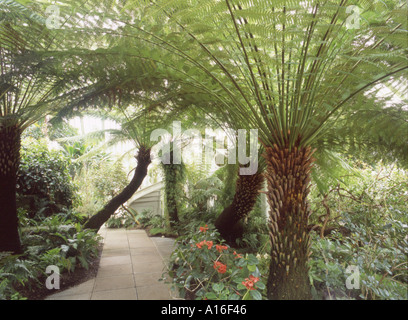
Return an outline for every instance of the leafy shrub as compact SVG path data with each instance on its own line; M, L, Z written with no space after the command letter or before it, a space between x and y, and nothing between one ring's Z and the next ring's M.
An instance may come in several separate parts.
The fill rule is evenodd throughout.
M22 234L23 254L19 255L0 255L0 299L21 299L24 297L19 293L26 288L34 290L43 286L46 276L45 271L48 265L56 265L60 270L60 274L74 272L77 267L81 267L87 269L90 261L98 255L100 238L93 230L83 230L79 223L74 224L70 221L61 219L61 216L53 216L46 219L35 227L28 228Z
M142 227L144 227L149 226L154 215L152 210L146 209L145 209L140 212L141 213L136 213L136 219Z
M135 214L130 211L133 209L128 208L127 207L125 211L122 207L114 214L116 215L111 216L106 223L106 227L109 228L131 228L137 226L141 224L137 221Z
M31 218L35 216L38 218L49 216L66 208L72 208L77 200L76 192L76 188L69 174L69 166L70 160L63 156L62 152L49 150L46 144L32 139L28 139L22 144L21 157L21 162L19 171L17 195L19 206L26 208Z
M87 229L83 229L79 223L73 224L67 224L62 221L56 216L44 220L44 223L35 229L27 232L22 239L25 250L29 256L39 256L42 258L37 264L42 268L47 266L50 259L57 259L53 264L69 272L74 271L76 266L80 265L85 268L88 268L87 260L95 256L98 252L99 236L94 231ZM53 258L49 255L57 256Z
M23 285L30 279L35 279L35 275L32 269L36 265L31 261L25 261L20 259L18 255L12 255L8 253L0 253L0 300L16 300L25 299L13 288L17 284Z
M352 165L358 173L345 178L346 185L340 184L327 189L325 197L325 204L329 210L329 217L322 201L322 197L312 193L312 207L314 219L318 224L322 225L320 217L328 217L326 229L335 230L323 238L319 237L316 233L312 232L312 253L310 261L310 277L314 290L315 298L344 299L408 299L408 263L407 259L408 245L408 213L406 204L408 200L408 192L407 173L394 165L388 166L378 163L373 166L369 166L363 163L357 162ZM350 274L346 272L349 266L353 266L359 271L359 289L347 290L345 283Z
M326 200L331 212L329 225L336 230L347 230L347 235L335 231L323 238L313 232L309 275L314 288L315 298L344 299L367 299L404 300L408 299L408 263L407 259L408 245L408 212L405 204L408 199L408 186L405 172L389 166L387 167L378 164L374 169L363 165L359 168L360 176L352 178L348 187L336 187ZM354 266L358 270L360 279L359 284L360 288L348 290L346 286L346 280L351 274L346 272L349 266Z
M185 215L187 220L189 220L191 216L195 216L195 218L200 220L205 221L209 218L215 219L215 214L224 208L218 207L217 198L222 195L222 181L218 177L214 176L210 176L210 177L198 180L199 181L188 181L187 201L187 207Z
M92 165L84 167L79 175L77 175L76 181L80 189L81 205L76 209L82 214L89 217L101 210L105 204L126 187L129 182L128 181L126 173L120 163L113 163L105 158L103 159L96 159Z
M167 233L168 229L166 225L166 221L165 217L153 213L152 211L148 209L144 209L140 213L135 215L134 218L137 223L139 228L140 227L146 229L149 233L149 234L153 236L160 235L167 235ZM130 208L129 209L130 211L134 211Z
M258 267L259 262L255 255L249 254L244 255L236 252L229 247L223 244L218 233L213 226L209 227L206 225L191 233L178 238L176 242L176 248L171 256L169 276L173 279L173 284L179 291L180 295L189 299L230 300L248 300L252 299L259 300L263 298L265 286L262 281L262 277Z
M106 227L109 228L120 228L124 227L124 222L122 217L115 214L115 215L110 217L106 222Z
M97 198L102 199L105 203L105 201L109 200L119 193L127 186L128 182L127 175L121 163L112 163L105 161L93 172L92 178L92 182L95 188Z
M399 221L395 221L391 224L376 223L368 228L354 224L347 214L343 214L343 220L352 233L351 237L345 237L339 233L334 233L328 238L322 239L313 233L310 278L316 290L315 294L316 298L388 299L395 299L404 300L408 299L408 265L406 252L408 252L408 242L405 238L408 227ZM346 279L351 274L346 272L347 266L355 266L359 272L360 282L360 289L346 290Z
M106 224L107 228L132 228L134 227L146 229L150 235L154 236L159 235L163 235L167 234L166 222L165 218L159 215L153 214L152 210L144 209L141 213L137 213L133 208L122 207L114 216L110 217Z

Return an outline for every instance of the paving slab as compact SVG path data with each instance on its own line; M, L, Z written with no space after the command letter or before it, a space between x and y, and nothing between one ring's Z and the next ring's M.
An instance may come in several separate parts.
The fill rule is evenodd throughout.
M127 264L131 264L131 258L130 254L126 255L112 255L107 257L103 257L103 255L100 260L100 266L119 265Z
M136 289L135 287L131 287L133 288L120 289L95 292L92 295L91 300L138 300Z
M130 288L134 288L135 284L133 274L129 274L127 275L115 275L107 277L97 277L95 283L95 285L93 289L93 293L100 291L108 291L112 290Z
M46 300L170 300L175 298L175 294L170 291L170 286L162 281L158 281L166 270L166 264L173 250L174 240L168 238L148 237L147 233L143 230L109 229L103 227L99 232L103 239L103 248L98 271L96 277L81 284L63 291L58 292L47 297Z
M113 275L129 275L133 274L133 270L132 265L131 263L127 264L117 265L112 265L100 266L97 274L97 278L110 277Z
M171 299L168 287L164 284L161 284L157 285L152 285L136 287L137 295L138 293L139 300L167 300Z

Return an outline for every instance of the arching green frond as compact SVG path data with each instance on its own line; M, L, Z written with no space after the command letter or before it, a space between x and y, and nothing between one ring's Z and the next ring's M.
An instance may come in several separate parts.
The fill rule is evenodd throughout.
M306 143L311 143L327 122L340 109L346 107L353 97L394 76L402 74L407 67L406 53L407 47L403 40L406 36L406 21L402 13L407 11L406 5L394 2L382 3L343 1L327 1L323 3L316 1L301 2L297 1L221 1L214 3L203 1L156 1L153 11L169 24L165 25L169 32L154 32L141 24L133 26L135 36L143 38L184 59L184 65L191 65L196 71L191 75L191 82L203 84L204 74L207 78L206 84L211 94L211 98L225 105L231 106L232 112L243 114L248 124L260 128L263 141L267 144L280 144L287 138L293 142L300 134ZM358 5L361 13L358 29L349 28L348 8L353 5ZM196 60L190 53L194 45L201 54ZM217 93L211 83L215 84L222 92Z

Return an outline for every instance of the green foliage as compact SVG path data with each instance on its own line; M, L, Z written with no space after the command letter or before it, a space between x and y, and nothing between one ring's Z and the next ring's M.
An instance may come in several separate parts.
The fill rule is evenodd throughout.
M150 220L147 225L149 228L149 233L152 235L166 234L168 228L166 226L166 221L164 217L158 215L154 215Z
M406 109L407 100L398 94L398 90L392 86L388 86L382 89L386 92L390 91L387 95L392 97L392 101L387 101L389 97L383 97L384 93L380 94L378 92L381 87L361 97L354 102L350 109L345 112L337 119L331 123L331 128L326 133L325 138L318 142L316 148L320 148L336 150L336 152L352 154L358 159L370 164L374 165L379 161L390 164L398 161L399 167L408 168L408 150L405 137L408 131L408 113ZM401 88L400 91L407 91L407 88Z
M71 178L69 173L70 159L65 157L61 152L57 151L49 150L45 142L37 141L28 137L23 143L21 151L21 161L18 180L18 193L17 193L19 205L27 209L29 212L30 217L43 217L52 215L66 208L71 208L77 204L78 198L76 193L77 189Z
M76 160L83 155L88 151L89 147L84 143L80 141L74 141L76 142L67 143L63 144L63 153L71 160L70 173L73 178L80 172L83 167L83 162L79 161Z
M60 268L60 274L74 272L77 267L88 269L90 260L96 257L99 251L100 236L89 230L83 230L79 223L74 223L59 216L53 216L45 219L35 227L26 228L22 234L23 254L19 255L0 254L0 300L5 299L21 299L23 298L19 292L27 288L33 290L44 286L46 275L45 271L48 265L54 265Z
M216 176L223 182L223 187L222 192L217 200L218 204L222 207L225 208L230 205L234 197L237 177L238 167L236 164L227 164L216 171L214 174Z
M208 219L215 219L215 214L223 208L219 206L216 200L222 193L222 189L223 185L221 180L213 174L212 176L204 178L197 180L192 179L187 181L187 201L186 218L189 219L190 214L195 216L203 221L208 221Z
M21 20L26 21L34 22L35 21L39 23L44 23L45 21L43 17L35 12L31 10L27 7L16 1L10 0L0 0L0 22L16 23Z
M76 182L80 188L81 205L76 209L82 214L86 216L91 216L100 210L110 199L123 190L129 183L126 172L125 172L121 163L115 163L107 158L96 159L83 168L76 178Z
M168 228L165 217L163 217L160 215L153 214L151 210L146 209L141 211L141 213L137 214L135 218L139 225L139 227L146 228L149 232L149 234L154 236L162 234L163 235L168 233Z
M116 214L115 215L110 217L106 223L106 227L109 228L120 228L125 227L125 223L123 217Z
M172 285L178 289L182 297L190 299L227 300L261 300L263 297L265 286L262 281L262 277L258 267L259 261L253 254L239 254L227 246L221 241L218 233L213 226L208 227L207 225L194 230L190 233L184 235L176 240L176 248L171 256L169 276L173 279Z
M379 162L373 167L363 163L349 159L344 167L350 167L350 171L343 171L343 181L348 184L334 184L334 180L325 181L326 189L320 189L315 185L310 195L310 200L312 211L311 222L319 227L318 232L312 231L310 266L309 276L312 286L314 299L407 299L408 273L407 257L408 247L408 215L406 204L408 200L408 188L406 171L399 169L394 165L386 166ZM174 280L174 286L180 290L182 296L211 299L230 298L235 290L245 295L232 280L232 285L212 268L212 263L218 260L234 268L233 259L227 257L226 251L221 255L214 249L216 244L221 243L216 233L211 228L206 234L197 231L204 223L212 224L211 211L199 215L187 214L180 232L182 236L176 241L176 249L172 255L170 275ZM257 268L261 274L267 274L269 266L269 236L261 203L260 199L248 219L245 228L241 252L252 253L258 259ZM357 266L360 276L360 289L347 289L346 282L351 273L346 271L349 266ZM327 212L322 202L324 197L321 190L326 190L327 196L324 201L328 206L330 213L325 229L332 231L322 238L320 234ZM208 251L205 246L200 249L195 245L204 240L213 241L212 249ZM237 272L235 281L242 280Z
M37 20L37 13L14 1L2 1L2 10L4 4L6 9L0 11L0 29L2 50L0 54L3 65L1 72L1 93L4 98L0 106L0 123L5 124L15 123L22 132L32 124L59 107L60 103L51 102L69 82L66 77L67 73L57 68L57 58L45 55L43 48L49 48L54 43L63 40L58 37L50 36L51 30L45 26L44 19ZM9 16L20 19L14 19L12 24L8 21Z
M249 251L260 253L269 252L267 245L269 244L269 236L267 224L266 209L262 203L260 197L258 197L256 204L253 210L252 210L244 221L244 230L242 239L237 239L237 245L244 248Z
M353 237L344 238L340 233L335 233L326 239L322 239L315 235L313 237L312 254L310 262L311 269L309 275L315 290L315 298L344 299L367 299L404 300L408 299L407 293L408 279L407 257L408 241L397 235L406 235L408 226L396 221L392 224L384 225L380 223L367 229L357 225L347 220L346 226L351 228ZM359 289L347 290L346 285L346 279L351 273L346 272L348 266L357 266L360 278Z
M149 226L150 222L154 216L153 212L151 210L145 209L138 213L137 212L136 219L142 227L144 227Z
M104 201L110 200L112 198L120 192L127 186L128 182L127 175L121 163L116 163L102 162L98 169L93 171L91 182L95 186L96 197Z
M312 231L312 241L310 265L310 278L314 288L315 298L387 299L407 299L408 279L408 265L407 261L408 243L408 213L406 205L408 198L408 185L406 179L406 172L391 166L385 166L379 163L373 168L363 164L357 163L358 176L348 177L350 185L333 187L326 201L332 211L326 227L336 230L326 237L322 238ZM358 268L360 276L360 289L346 290L345 281L350 274L345 272L348 266L354 266ZM322 197L316 197L312 203L315 209L314 216L325 215L320 202Z
M178 1L160 0L153 3L140 4L135 14L140 18L123 28L123 32L134 40L144 39L148 44L131 48L126 41L115 39L124 56L136 52L140 60L155 66L155 71L170 83L177 83L177 101L180 106L197 106L233 127L237 125L241 128L258 128L260 140L265 144L282 146L287 138L291 147L300 135L303 143L309 145L315 143L318 136L324 134L342 111L350 107L355 99L378 84L401 84L404 80L406 69L406 3L398 1L347 1L332 0L322 3L318 1L302 2L267 1L263 0L240 3L232 0L219 2L197 1ZM350 15L347 11L349 5L356 4L363 12L359 28L353 29L348 27ZM128 20L127 15L114 16L119 21ZM159 26L152 21L165 21L165 25ZM358 105L362 109L371 109L371 105ZM131 10L133 6L129 5L122 11ZM104 29L100 23L97 28Z
M127 207L123 207L105 223L108 228L142 228L147 230L151 236L163 235L168 234L168 228L166 225L166 219L159 215L153 214L152 210L145 209L138 213L133 209Z
M12 255L8 253L0 253L0 300L13 299L19 299L24 298L19 295L19 293L14 289L13 285L18 284L23 284L30 279L36 279L32 271L30 271L30 267L34 267L34 263L31 261L26 262L20 259L19 255Z
M66 270L70 272L74 271L76 266L80 265L85 268L88 268L87 260L97 254L99 238L93 231L85 229L84 231L79 223L74 224L70 221L65 221L56 216L44 220L42 224L25 233L22 239L25 250L29 256L40 256L41 260L36 265L41 269L45 269L47 265L52 264L57 265L62 271Z
M133 209L129 208L122 207L114 214L116 215L111 216L106 223L106 227L109 228L131 228L140 225L140 223L137 219L136 214L137 214Z

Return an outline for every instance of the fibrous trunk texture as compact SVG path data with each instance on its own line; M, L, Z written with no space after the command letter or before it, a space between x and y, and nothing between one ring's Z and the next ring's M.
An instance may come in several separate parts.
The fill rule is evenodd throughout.
M222 213L218 217L215 223L215 225L223 238L231 245L235 245L235 241L242 236L243 230L242 223L242 219L248 216L248 215L254 207L256 203L257 197L263 186L264 180L263 173L258 172L253 175L239 175L237 179L235 194L231 205L224 209Z
M119 194L114 197L105 205L103 209L93 216L85 223L84 228L99 230L102 225L113 215L120 206L130 199L140 186L144 179L147 174L148 167L151 162L150 155L150 149L140 147L139 152L136 158L137 160L137 166L133 177L130 183Z
M270 220L271 259L267 289L268 298L272 300L303 300L311 298L311 291L308 274L308 263L310 240L308 228L309 205L307 199L311 179L310 174L314 161L311 148L300 146L299 138L294 146L275 147L266 147L264 156L267 162L267 170L265 174L268 190L267 199L270 206L269 216Z
M179 223L179 217L178 215L180 198L183 192L181 182L183 178L184 173L183 172L184 168L184 164L175 164L173 160L174 160L173 151L166 155L169 159L169 163L162 163L162 167L164 172L165 185L164 186L166 207L169 221L170 229L176 227Z
M7 252L20 253L21 251L21 245L18 230L18 223L16 199L16 193L17 175L20 157L21 133L18 125L4 126L0 122L0 251L2 252L9 251Z

